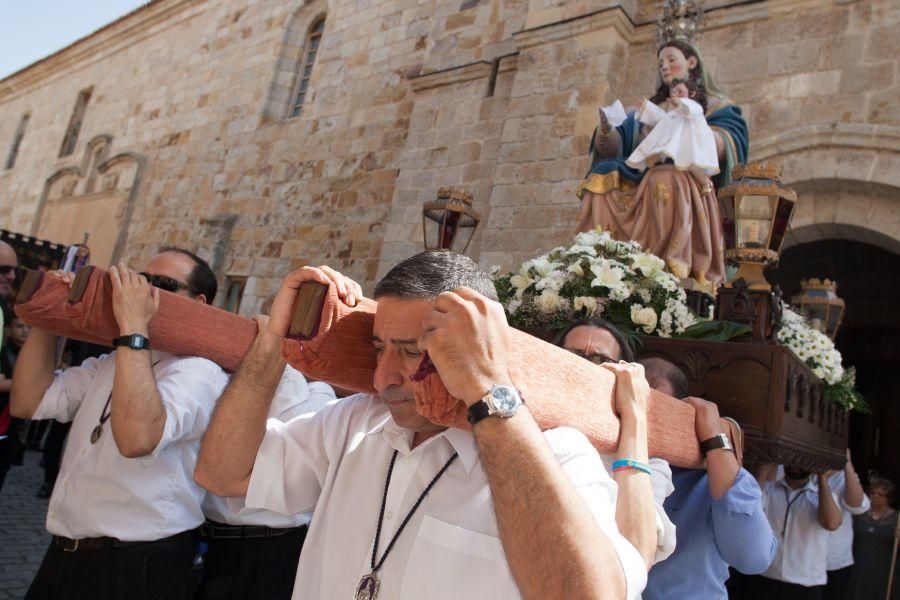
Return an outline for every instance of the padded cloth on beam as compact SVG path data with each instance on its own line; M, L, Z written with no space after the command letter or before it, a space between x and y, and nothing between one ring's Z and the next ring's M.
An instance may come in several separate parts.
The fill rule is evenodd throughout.
M611 452L616 448L619 434L619 423L614 411L615 376L608 370L523 332L510 328L510 373L540 427L546 429L562 426L574 427L582 431L600 452ZM368 299L352 309L340 302L334 287L330 286L325 300L317 336L309 341L286 339L283 344L283 357L293 366L308 376L346 389L371 393L375 362L375 351L371 341L376 303ZM652 390L648 408L648 433L650 455L663 458L676 466L700 467L703 463L695 433L694 410L690 405ZM471 430L466 418L466 409L461 401L450 396L436 372L431 372L415 384L415 397L418 411L435 423Z
M200 356L216 362L225 370L234 371L255 338L257 331L257 326L255 321L174 293L159 290L160 301L159 308L149 324L149 334L152 348L182 356ZM112 308L112 285L107 271L93 267L83 267L91 271L81 299L66 304L65 313L75 326L105 339L107 344L120 333Z
M63 281L44 273L36 272L29 277L39 277L39 282L29 297L17 303L15 307L15 312L23 321L32 326L67 338L107 346L111 345L111 340L92 334L77 327L68 317L65 312L65 306L71 289Z

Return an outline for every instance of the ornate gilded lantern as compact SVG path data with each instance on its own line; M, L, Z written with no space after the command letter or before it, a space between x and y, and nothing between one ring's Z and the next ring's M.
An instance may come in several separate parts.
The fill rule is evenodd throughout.
M725 260L739 264L739 268L735 278L743 278L750 290L771 290L763 274L763 268L778 263L779 253L796 203L796 194L792 189L784 187L780 181L780 168L769 163L763 162L738 166L733 169L733 182L718 192L718 197L721 207L726 249Z
M424 241L426 249L442 249L451 250L458 253L465 253L479 223L481 218L480 214L472 208L472 194L460 188L440 188L436 200L425 204L423 208L423 225Z
M836 295L837 283L828 279L822 280L814 278L801 281L802 294L792 298L792 304L799 309L799 312L808 318L811 325L829 337L834 340L841 323L845 308L844 300Z

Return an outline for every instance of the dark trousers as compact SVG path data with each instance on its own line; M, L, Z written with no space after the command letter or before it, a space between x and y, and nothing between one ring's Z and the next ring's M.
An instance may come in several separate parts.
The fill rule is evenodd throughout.
M26 435L26 447L40 450L42 447L42 440L51 420L32 420L29 424Z
M5 477L13 461L16 449L13 439L8 437L0 440L0 491L2 489Z
M305 527L296 531L272 537L262 537L238 539L202 539L209 545L205 559L203 583L197 598L203 600L290 600L296 576L299 558L307 530Z
M809 587L780 581L761 576L747 577L746 588L748 598L767 600L822 600L824 586L813 586Z
M844 568L827 572L828 580L823 592L823 600L848 600L850 596L850 580L852 569L852 565Z
M125 547L65 552L52 541L24 600L193 600L201 574L192 568L195 543L193 535L185 535L176 539L138 544Z

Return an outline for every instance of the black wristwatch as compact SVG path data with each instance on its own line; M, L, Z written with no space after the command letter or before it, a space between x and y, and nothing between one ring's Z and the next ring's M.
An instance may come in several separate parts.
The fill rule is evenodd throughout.
M135 350L150 350L150 339L140 334L131 334L118 337L113 339L113 346L117 348L121 346Z
M722 449L733 452L735 451L727 435L722 433L701 442L700 445L700 449L704 456L711 450Z

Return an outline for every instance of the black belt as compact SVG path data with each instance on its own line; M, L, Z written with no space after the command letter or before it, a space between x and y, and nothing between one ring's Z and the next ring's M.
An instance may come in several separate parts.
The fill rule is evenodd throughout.
M302 525L297 527L285 528L273 528L266 526L244 525L231 525L219 523L207 520L200 528L200 532L203 537L210 539L236 539L259 538L267 538L276 537L307 529L309 525Z
M193 542L195 530L191 530L173 535L162 539L149 541L124 541L110 537L104 537L73 539L54 535L52 539L53 544L65 552L88 551L106 550L114 548L122 548L140 545L166 543L177 541L186 541Z

